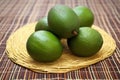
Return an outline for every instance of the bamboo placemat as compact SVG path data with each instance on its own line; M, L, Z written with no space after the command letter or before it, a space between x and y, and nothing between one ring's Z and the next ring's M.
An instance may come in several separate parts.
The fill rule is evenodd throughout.
M80 79L100 79L119 80L120 78L120 36L120 11L119 4L120 6L120 0L0 0L0 79L3 80L26 79L24 80L35 79L49 79L62 80L67 79L65 80ZM74 7L80 5L86 6L88 7L94 12L95 18L94 24L99 26L102 30L106 31L109 35L113 37L115 41L117 46L115 52L108 58L95 64L88 67L72 71L65 73L58 73L60 74L53 73L55 74L47 73L37 73L35 72L20 66L12 62L8 57L5 51L6 46L6 42L11 34L24 25L28 23L31 23L37 21L44 16L46 16L50 8L56 4L62 4L67 5L73 8Z

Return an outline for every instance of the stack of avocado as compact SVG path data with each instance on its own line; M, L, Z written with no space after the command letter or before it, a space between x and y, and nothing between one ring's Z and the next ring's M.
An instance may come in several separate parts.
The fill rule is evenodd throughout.
M94 20L94 16L91 10L88 8L84 6L78 6L74 8L73 9L67 6L63 5L56 5L49 10L48 15L47 17L44 17L38 21L35 27L35 32L31 34L26 43L27 50L29 54L34 60L42 62L50 62L55 61L61 57L63 50L63 46L61 42L61 39L65 39L67 40L66 44L67 43L70 50L73 54L73 55L81 57L89 57L95 54L101 49L103 42L103 41L102 37L100 33L94 29L90 28L93 24Z

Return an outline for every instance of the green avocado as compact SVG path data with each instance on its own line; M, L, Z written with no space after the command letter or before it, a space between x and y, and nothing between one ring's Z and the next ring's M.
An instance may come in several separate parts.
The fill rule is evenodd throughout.
M73 7L74 12L78 15L80 22L80 27L85 27L83 26L91 27L93 25L94 21L94 15L92 11L87 7L83 6L78 6L74 8Z
M35 27L35 31L44 30L48 30L49 32L49 29L47 17L44 17L40 19L37 23Z
M93 29L89 27L80 27L79 30L79 34L77 36L70 38L67 40L68 46L72 53L78 56L83 57L89 57L97 53L101 48L103 44L103 39L100 33L94 29Z
M55 35L48 31L42 30L38 31L37 31L31 34L27 41L26 46L27 50L29 54L34 60L42 62L51 62L57 60L62 55L62 51L63 49L62 45L60 41Z
M52 7L48 13L48 23L50 27L50 29L53 33L62 38L69 38L77 34L74 33L77 33L79 30L80 22L79 24L79 19L75 12L69 7L64 5L57 5L53 7Z

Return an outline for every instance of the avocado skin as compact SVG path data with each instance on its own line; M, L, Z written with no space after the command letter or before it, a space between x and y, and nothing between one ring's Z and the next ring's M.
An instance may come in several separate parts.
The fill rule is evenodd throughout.
M100 33L94 29L93 29L89 27L80 27L79 30L79 34L77 36L67 39L67 43L69 48L73 54L78 56L81 57L89 57L97 53L101 48L103 44L103 39ZM92 37L89 37L90 36Z
M50 31L48 30L50 30L49 27L47 17L44 17L40 19L37 23L35 27L35 31L44 30Z
M85 27L83 26L91 27L93 25L94 21L94 15L92 11L87 7L83 6L78 6L74 8L73 9L73 10L77 15L79 17L80 23L80 27Z
M37 31L31 34L27 41L26 46L28 54L35 60L41 62L51 62L57 60L62 54L62 52L63 48L61 43L59 39L55 36L51 32L43 30L39 30L41 31Z
M57 5L52 8L51 9L48 13L48 23L50 27L51 31L57 35L62 38L69 38L73 36L74 36L73 31L74 31L78 32L79 30L79 25L80 25L78 16L76 14L72 9L67 6L63 5Z

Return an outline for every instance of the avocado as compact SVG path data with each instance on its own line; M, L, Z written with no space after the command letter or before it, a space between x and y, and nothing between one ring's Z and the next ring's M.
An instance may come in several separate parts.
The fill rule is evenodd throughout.
M33 32L29 37L26 44L26 48L28 53L31 57L32 58L37 61L42 62L51 62L56 60L59 59L62 54L63 48L61 43L59 39L52 33L48 31L44 30L40 30L40 31Z
M48 21L46 16L42 18L37 22L37 23L35 27L35 31L44 30L50 31L49 30Z
M55 34L61 38L69 38L77 34L74 33L77 33L79 30L80 23L78 22L80 22L78 17L76 13L69 7L64 5L57 5L53 7L49 10L48 15L48 23L50 27L50 30Z

